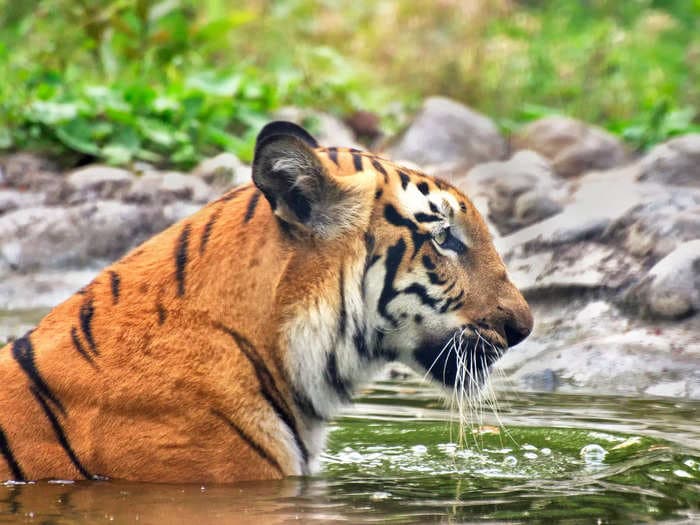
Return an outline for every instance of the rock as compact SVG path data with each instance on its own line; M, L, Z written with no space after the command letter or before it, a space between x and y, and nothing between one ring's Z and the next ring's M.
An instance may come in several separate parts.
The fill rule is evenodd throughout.
M17 210L0 217L0 272L9 271L27 272L45 268L54 269L86 266L98 259L103 263L112 261L124 254L127 250L168 226L168 222L159 206L140 206L111 200L90 202L68 208L54 207L36 207Z
M124 200L128 202L141 203L155 203L162 204L169 203L179 200L191 201L202 204L207 202L216 196L216 192L206 183L202 179L176 172L148 172L135 180Z
M655 265L651 269L645 277L627 293L625 300L643 313L651 317L671 319L683 318L700 310L700 239L684 243L679 246ZM696 233L700 236L700 230Z
M662 144L655 146L640 162L640 170L639 181L654 182L668 185L689 186L700 187L700 134L696 133L674 138Z
M49 309L62 302L91 281L102 268L96 265L89 265L78 270L51 270L34 273L25 274L14 272L4 275L0 281L0 339L4 330L9 335L20 336L46 314ZM15 311L17 315L24 317L30 317L32 313L41 309L33 319L26 319L31 326L10 332L10 328L18 327L19 323L10 323L2 319L4 313Z
M36 206L42 204L44 199L44 196L38 193L32 192L24 192L13 190L4 190L0 189L0 216L8 212L16 209Z
M347 126L339 119L329 114L309 109L305 109L289 106L280 109L274 113L273 118L276 120L284 120L296 123L309 130L312 134L322 146L333 146L362 148L358 144L351 129Z
M247 182L245 167L237 157L231 153L222 153L211 158L203 160L195 169L192 175L198 177L218 191L222 192L239 185Z
M566 295L573 293L578 289L601 290L613 290L629 285L642 268L640 263L620 250L597 243L582 241L540 251L531 255L509 256L505 258L510 278L520 290L527 294L559 293Z
M47 159L29 153L17 153L5 157L0 160L0 187L3 186L24 191L34 192L43 194L45 203L50 204L61 203L70 195L71 191L63 177L58 172L56 165Z
M436 174L447 175L468 169L481 163L503 159L507 151L507 145L493 121L463 105L449 99L440 97L431 97L425 101L422 108L410 126L387 153L394 159L410 161L422 166L426 171Z
M381 121L379 115L372 112L359 110L346 117L344 121L351 129L356 137L358 137L371 144L381 137L382 133L380 125Z
M628 252L637 257L644 258L652 264L668 254L683 242L700 237L700 190L686 188L682 189L639 184L638 187L647 186L651 188L647 197L640 203L628 209L608 225L602 237L609 244L622 245Z
M71 173L67 177L67 181L73 194L69 200L73 203L83 202L87 200L120 198L125 195L135 178L131 172L121 169L97 164L81 168Z
M48 159L31 153L15 153L0 158L0 186L4 185L15 188L33 189L34 180L36 174L57 174L58 170L56 165Z
M687 389L685 380L676 381L662 382L651 386L644 390L645 395L664 397L685 397Z
M488 217L497 227L501 234L507 234L556 214L563 209L562 205L567 195L566 184L555 176L548 161L533 151L520 151L507 161L497 161L480 164L471 169L465 177L452 181L472 199L485 195L488 205Z
M572 177L588 171L610 169L626 163L630 160L629 154L620 140L604 130L567 117L557 116L550 116L538 120L526 126L513 135L511 142L513 149L532 149L552 161L555 171L561 176Z
M191 215L200 210L202 206L199 204L194 204L190 202L178 200L163 206L163 212L164 216L169 223L173 223Z

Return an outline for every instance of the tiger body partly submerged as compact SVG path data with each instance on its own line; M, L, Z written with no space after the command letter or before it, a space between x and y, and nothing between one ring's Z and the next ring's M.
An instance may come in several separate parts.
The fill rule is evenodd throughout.
M154 237L100 273L89 285L52 310L34 329L0 350L0 480L108 478L148 481L226 482L312 473L323 447L325 423L351 398L354 389L389 361L398 360L430 373L449 388L467 380L482 381L501 350L527 337L533 323L527 304L508 278L482 219L467 198L448 184L355 149L321 148L304 130L288 123L272 123L258 136L252 183L237 188ZM444 352L457 333L468 341L478 337L489 345L473 345L472 355Z

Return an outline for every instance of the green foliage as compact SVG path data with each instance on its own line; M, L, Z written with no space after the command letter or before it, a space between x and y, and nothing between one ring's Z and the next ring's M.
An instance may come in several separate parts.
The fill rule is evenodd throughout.
M206 155L228 149L249 161L255 130L280 106L289 104L320 109L342 115L358 109L378 112L387 131L396 129L425 96L444 93L496 118L507 132L545 114L562 113L605 126L640 149L678 133L698 130L700 95L700 5L696 0L648 0L576 2L487 0L430 2L389 0L374 2L311 0L242 0L234 3L221 0L0 0L0 149L39 149L53 152L70 164L88 156L121 165L140 159L157 164L189 167Z

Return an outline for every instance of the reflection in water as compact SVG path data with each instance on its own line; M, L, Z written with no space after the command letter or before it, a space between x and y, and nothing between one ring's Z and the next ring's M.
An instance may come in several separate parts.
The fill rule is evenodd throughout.
M446 522L578 519L635 522L666 518L700 520L700 404L661 401L534 394L504 394L501 417L509 431L498 430L487 416L481 430L463 448L454 443L456 432L450 429L449 417L432 389L409 383L383 383L366 392L352 409L332 427L328 452L323 459L323 472L316 477L224 485L169 485L116 482L44 483L0 487L0 522L29 521L40 523L226 523L247 524L330 522L366 523L391 521L403 523Z

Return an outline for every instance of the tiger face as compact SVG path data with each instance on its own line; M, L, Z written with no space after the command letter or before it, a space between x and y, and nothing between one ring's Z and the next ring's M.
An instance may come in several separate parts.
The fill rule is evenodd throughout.
M478 389L501 354L528 336L534 324L527 302L509 280L503 263L495 250L488 229L474 205L459 190L438 179L399 166L371 154L352 149L322 148L304 131L288 124L272 124L261 133L252 175L283 227L302 249L297 267L304 275L303 292L288 291L293 308L287 328L287 359L297 398L315 417L330 417L336 402L348 401L353 388L384 362L398 360L429 376L447 388Z

